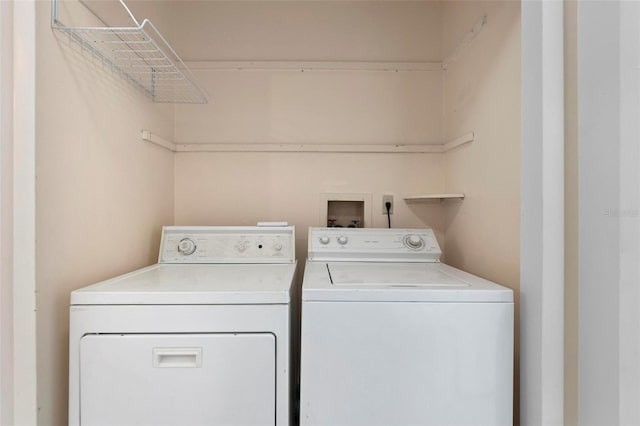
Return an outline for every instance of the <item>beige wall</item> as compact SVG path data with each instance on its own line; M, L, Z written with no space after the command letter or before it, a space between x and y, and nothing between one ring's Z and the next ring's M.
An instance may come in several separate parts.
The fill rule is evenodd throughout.
M446 215L445 262L514 289L517 303L519 286L520 168L520 2L450 1L443 5L443 55L448 56L465 33L469 31L483 14L487 14L487 24L470 46L444 73L444 137L450 139L468 132L475 132L474 142L445 154L446 191L466 194L464 202L447 208ZM516 331L518 328L518 309L516 309Z
M36 172L37 176L36 197L37 245L36 250L37 300L38 394L39 406L38 423L42 425L63 425L67 422L69 293L74 289L155 262L161 225L173 223L174 194L173 189L174 158L169 151L140 141L140 129L145 128L162 133L173 132L173 105L156 105L119 78L102 69L97 62L67 44L66 38L56 39L50 27L50 1L39 1L37 5ZM64 4L66 19L80 18L72 4Z
M13 354L14 350L13 337L14 318L13 305L13 193L13 85L13 6L11 2L0 2L0 9L0 424L9 424L13 421L14 415L13 411L14 399Z
M233 1L176 1L172 17L176 28L180 29L172 43L184 60L261 61L283 60L308 61L438 61L440 57L440 1L404 1L400 0L382 1Z
M180 143L251 143L332 144L429 144L442 142L442 71L435 65L431 71L395 71L392 63L390 71L364 70L360 62L377 62L379 68L388 62L427 62L441 60L441 3L437 1L341 1L337 2L245 1L182 1L174 4L173 14L175 33L172 43L184 60L201 62L192 65L197 79L211 96L209 105L181 105L176 108L175 142ZM285 61L274 65L262 63L267 69L211 69L217 61ZM285 68L314 61L324 61L325 68L333 62L349 63L353 69L306 70Z
M475 141L445 154L446 191L466 193L466 197L463 203L447 210L447 261L477 274L517 289L519 277L519 233L520 73L520 29L519 2L446 2L444 9L445 28L462 35L473 26L474 20L486 13L488 17L488 24L463 56L444 73L444 125L445 138L449 139L474 131ZM449 15L468 14L467 25L457 28L448 24ZM455 21L464 21L458 17Z
M265 70L229 70L197 69L194 73L212 99L208 105L181 105L176 108L175 139L177 143L281 143L304 144L416 144L442 142L442 70L427 71L317 70L307 71L279 69Z
M382 194L393 194L395 202L392 227L434 227L440 242L443 241L442 207L439 203L423 204L407 204L401 199L409 195L430 192L439 192L444 188L442 162L439 154L356 154L304 153L178 153L176 157L175 190L176 204L175 213L176 225L223 225L228 224L253 225L258 221L286 221L297 227L297 259L305 259L307 231L308 226L324 226L320 222L320 193L372 193L372 227L386 227L386 216L382 214Z

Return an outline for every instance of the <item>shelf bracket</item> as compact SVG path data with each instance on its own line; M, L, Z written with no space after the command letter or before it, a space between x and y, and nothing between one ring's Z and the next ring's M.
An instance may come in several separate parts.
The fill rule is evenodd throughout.
M147 130L141 130L141 139L147 142L149 142L176 153L177 149L176 144L170 141L166 140L159 136L154 134Z
M466 134L452 140L444 144L442 147L443 152L447 152L465 144L473 142L475 138L475 134L472 132Z
M442 69L445 70L451 65L457 61L468 47L484 28L487 24L488 19L486 14L479 18L478 20L470 31L464 35L464 36L457 45L452 53L446 58L442 62Z

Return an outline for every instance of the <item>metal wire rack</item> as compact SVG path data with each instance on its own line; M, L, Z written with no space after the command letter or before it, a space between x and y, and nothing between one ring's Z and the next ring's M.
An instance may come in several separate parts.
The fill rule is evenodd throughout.
M196 83L192 73L151 22L146 19L139 23L122 0L118 0L135 26L128 27L69 27L58 21L58 0L52 0L52 28L67 35L71 42L78 43L85 49L150 97L154 102L167 103L182 103L203 104L208 102L207 95Z

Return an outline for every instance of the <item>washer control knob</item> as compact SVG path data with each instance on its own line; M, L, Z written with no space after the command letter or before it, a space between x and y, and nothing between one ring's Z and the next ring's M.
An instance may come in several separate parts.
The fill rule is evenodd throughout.
M330 238L327 236L321 236L319 239L320 243L324 245L328 244L330 242Z
M273 248L274 248L275 251L281 251L283 247L282 243L278 241L278 242L275 243Z
M186 256L190 255L194 253L196 249L196 245L192 239L188 238L184 238L179 242L178 247L178 252L183 255Z
M422 238L418 235L414 234L410 234L410 235L405 236L404 241L405 244L408 248L413 249L419 249L423 247L424 246L424 242Z
M419 235L413 234L411 234L404 237L404 244L411 249L417 250L422 248L423 246L424 248L424 241Z
M348 238L346 236L342 235L337 238L338 243L342 245L346 244L348 240Z

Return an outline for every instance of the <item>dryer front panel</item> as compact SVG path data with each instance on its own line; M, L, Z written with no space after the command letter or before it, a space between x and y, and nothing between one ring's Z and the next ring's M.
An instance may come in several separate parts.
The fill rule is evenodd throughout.
M94 425L194 425L214 424L235 425L275 425L276 389L276 339L272 333L204 333L200 334L90 334L83 337L80 344L80 395L81 405L80 422L83 426Z

